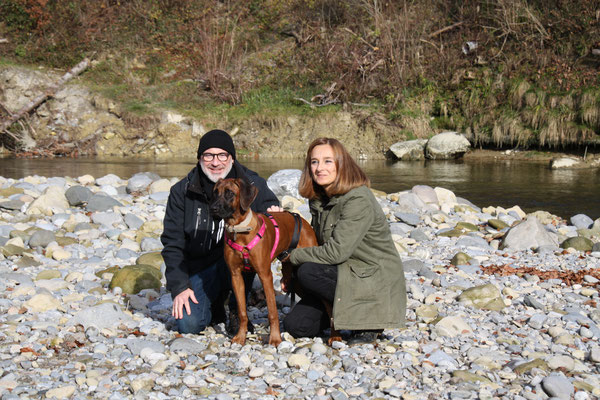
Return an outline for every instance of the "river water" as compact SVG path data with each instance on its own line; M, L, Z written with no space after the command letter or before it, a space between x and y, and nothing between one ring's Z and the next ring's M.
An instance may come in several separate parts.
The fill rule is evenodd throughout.
M378 160L361 162L361 166L372 180L372 187L390 193L408 190L417 185L439 186L450 190L480 207L491 206L510 207L518 204L525 212L544 210L565 218L581 213L585 214L593 219L600 218L600 175L597 169L571 170L550 170L547 162L504 160L470 160L397 162ZM151 171L165 178L184 176L193 166L194 160L172 160L166 161L80 158L76 159L26 159L0 158L0 175L9 178L20 178L31 175L77 177L88 173L97 178L111 173L126 179L139 172ZM266 178L278 170L290 168L301 169L302 160L242 160L243 164L259 173Z

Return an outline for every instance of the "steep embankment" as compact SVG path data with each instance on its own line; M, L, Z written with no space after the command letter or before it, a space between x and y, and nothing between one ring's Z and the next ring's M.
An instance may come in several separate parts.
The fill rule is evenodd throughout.
M279 156L289 157L312 136L336 135L349 144L355 156L383 157L383 150L397 139L425 138L446 129L465 133L473 145L549 149L598 147L600 127L600 12L596 3L583 0L567 2L536 2L521 0L500 0L459 3L448 0L428 0L416 2L384 2L321 0L266 0L215 2L200 0L153 0L141 8L138 2L60 2L9 0L0 3L0 44L1 70L9 63L68 69L87 56L93 61L81 79L93 99L89 108L80 102L65 104L65 91L27 120L10 128L17 137L31 136L53 153L137 154L167 156L184 152L205 128L219 126L239 133L238 141L251 154L270 154L275 146ZM3 81L0 118L14 111L7 99L7 83ZM0 143L14 150L20 147L3 134ZM55 113L61 100L68 111ZM32 86L32 93L44 86Z
M261 117L257 116L236 122L209 116L202 118L189 117L167 110L142 116L137 116L124 110L121 105L86 87L81 81L68 84L51 99L35 110L28 122L30 130L25 131L25 151L39 155L62 154L96 154L102 156L153 157L165 158L176 157L193 157L198 138L208 129L217 127L231 131L241 154L258 157L293 158L302 157L307 146L313 139L323 136L333 136L342 140L355 157L377 159L383 158L390 145L405 138L400 129L384 119L366 113L342 111L323 113L313 116L302 115ZM12 110L20 109L57 80L59 75L55 71L29 69L20 67L5 67L0 70L0 80L3 84L3 95L0 101Z

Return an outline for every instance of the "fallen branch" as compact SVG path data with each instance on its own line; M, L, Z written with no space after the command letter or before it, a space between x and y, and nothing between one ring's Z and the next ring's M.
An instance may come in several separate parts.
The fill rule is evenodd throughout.
M377 49L376 47L372 45L360 36L348 28L342 28L351 34L371 48L371 50L376 51Z
M0 102L0 107L7 115L8 113L8 118L14 117L10 110L1 103ZM13 139L17 142L21 141L20 140L18 137L11 132L9 131L4 132L7 134Z
M447 31L455 28L463 24L463 22L461 21L440 29L432 33L427 37L432 38L441 34Z
M33 100L27 105L17 112L13 114L5 121L0 124L0 133L7 133L17 140L20 140L6 130L13 124L35 109L49 98L53 96L58 90L63 85L71 79L84 71L89 66L89 59L87 57L60 78L60 80L54 85L47 89L44 93Z
M300 101L305 103L311 107L321 107L329 105L334 103L326 103L320 104L311 102L302 98L294 98L294 100Z

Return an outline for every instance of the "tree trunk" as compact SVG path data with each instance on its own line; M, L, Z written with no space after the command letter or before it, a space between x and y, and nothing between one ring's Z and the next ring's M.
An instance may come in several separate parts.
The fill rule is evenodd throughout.
M83 72L89 66L89 59L86 58L62 76L56 84L48 88L44 93L33 100L27 105L17 112L13 114L5 121L0 124L0 134L5 132L11 125L25 116L55 94L66 82ZM9 136L15 137L12 134Z

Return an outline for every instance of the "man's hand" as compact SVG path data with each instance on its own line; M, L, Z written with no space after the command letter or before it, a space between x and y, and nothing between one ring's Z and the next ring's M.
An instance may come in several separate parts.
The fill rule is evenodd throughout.
M191 315L191 311L189 301L190 300L196 304L198 304L197 300L192 289L188 288L176 296L173 301L172 315L177 319L183 319L183 308L185 307L187 315Z
M283 212L285 211L282 207L273 205L275 206L269 206L271 207L267 208L267 212Z

